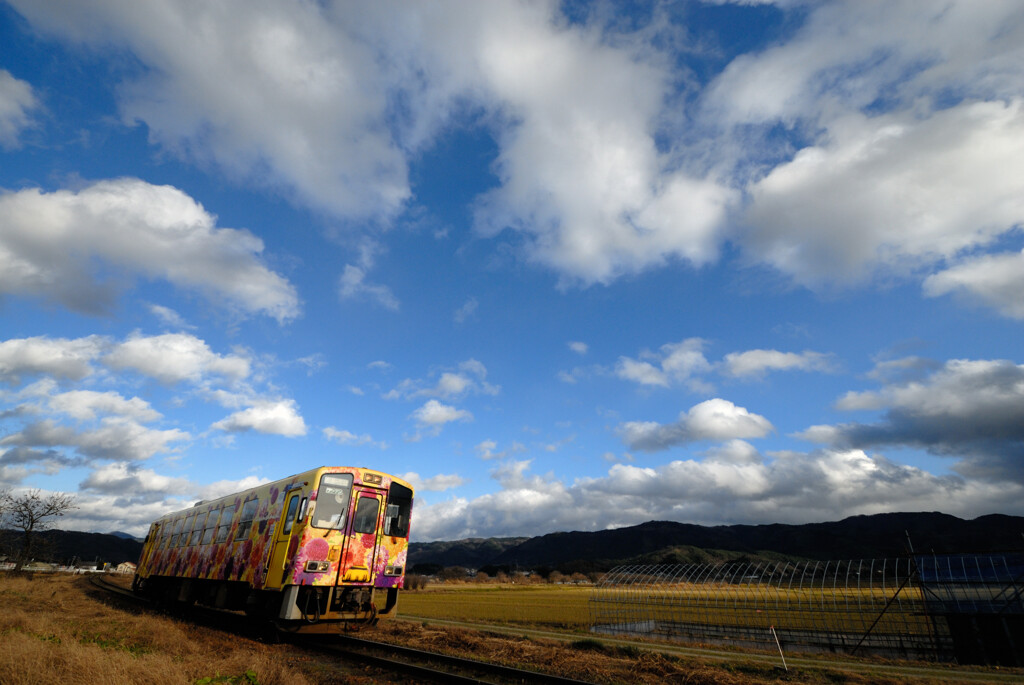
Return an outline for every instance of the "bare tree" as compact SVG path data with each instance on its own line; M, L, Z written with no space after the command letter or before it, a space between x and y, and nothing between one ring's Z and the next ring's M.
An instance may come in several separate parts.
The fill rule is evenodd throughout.
M66 493L51 493L45 496L37 489L13 496L9 491L0 493L0 511L8 526L21 533L21 542L20 549L16 555L15 572L20 571L24 564L32 558L32 553L36 540L35 534L49 529L54 523L54 519L64 515L77 507L74 496Z

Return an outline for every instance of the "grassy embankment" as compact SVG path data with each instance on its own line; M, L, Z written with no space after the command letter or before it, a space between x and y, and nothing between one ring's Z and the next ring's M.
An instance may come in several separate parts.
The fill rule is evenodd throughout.
M301 684L310 682L301 671L289 666L283 646L268 646L144 611L108 598L85 584L86 578L64 574L16 576L0 571L0 683L7 685L32 685L40 683L196 684L237 683L246 685Z

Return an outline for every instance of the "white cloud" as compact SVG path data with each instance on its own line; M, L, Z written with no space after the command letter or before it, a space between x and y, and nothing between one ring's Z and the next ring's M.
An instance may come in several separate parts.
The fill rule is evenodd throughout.
M642 352L639 360L623 356L619 358L615 370L616 375L620 378L644 385L654 385L667 387L671 384L686 382L692 385L695 381L692 377L709 371L711 366L703 354L704 340L697 338L690 338L680 342L662 345L657 353L646 351Z
M231 381L238 381L246 378L250 372L250 359L236 355L220 355L213 353L204 341L190 334L178 333L148 336L135 333L123 342L115 345L103 360L110 368L118 370L130 369L165 383L174 383L188 380L197 384L210 375L218 376Z
M283 323L299 314L299 302L293 286L261 263L262 241L246 231L215 227L215 219L187 194L173 187L152 185L137 179L128 178L96 182L77 191L62 190L46 193L34 188L0 194L0 215L5 219L0 234L0 293L40 296L81 312L96 314L111 308L115 294L113 282L104 278L100 265L147 277L164 279L174 285L203 293L214 302L250 313L265 313Z
M188 441L192 435L179 429L160 430L148 428L129 418L109 416L101 419L99 427L80 431L61 425L50 419L46 419L29 424L20 431L0 439L0 446L9 445L32 447L70 447L86 457L127 461L145 460L159 453L173 452L172 443Z
M498 443L490 438L477 444L474 449L480 459L487 460L492 460L503 459L526 451L526 447L515 440L505 449L497 451Z
M183 157L217 165L242 181L284 189L298 201L336 215L386 225L411 198L407 159L430 146L466 107L479 108L493 125L500 152L494 166L501 183L476 202L475 226L486 235L509 230L525 234L527 257L558 271L567 281L604 282L676 259L700 265L716 257L725 210L738 195L701 171L688 172L657 147L655 136L674 77L642 35L602 38L600 28L566 23L556 3L396 3L282 6L267 0L195 8L168 0L142 10L127 0L111 0L84 10L49 1L14 2L36 29L79 42L124 46L147 68L118 90L124 120L145 122L153 140ZM348 265L341 290L369 294L387 305L394 301L385 286L366 284L366 267Z
M260 486L270 482L268 478L251 475L238 480L225 480L217 481L208 485L198 487L198 498L202 500L208 500L215 499L238 492Z
M315 3L282 4L268 0L245 0L198 6L167 0L141 6L131 0L108 0L85 7L35 0L14 3L36 28L83 43L124 45L147 68L119 88L121 114L127 122L144 121L152 139L170 151L203 164L215 164L239 181L286 189L301 203L344 216L385 219L396 213L409 195L406 160L386 125L390 82L371 47L356 37L367 32L358 7L335 10Z
M107 494L116 494L131 493L135 496L151 493L182 495L190 493L194 488L193 484L185 478L173 478L161 475L152 470L138 468L126 462L116 462L96 468L80 485L81 488Z
M736 377L759 377L772 370L784 370L819 371L825 372L832 371L833 363L831 355L810 351L805 351L801 353L783 352L772 350L759 349L746 351L741 353L728 353L724 359L724 372L728 375Z
M427 380L406 379L384 395L385 399L415 399L421 397L436 397L449 400L459 398L471 393L475 394L498 395L501 387L487 382L487 368L475 358L461 362L455 369L438 369L430 374L438 379L429 386Z
M578 354L583 355L587 354L589 347L585 342L575 341L571 341L566 344L570 350Z
M410 483L417 492L423 492L427 491L436 492L440 492L459 487L467 482L465 479L455 474L440 474L427 478L422 478L417 472L409 472L399 477Z
M883 106L903 108L940 108L942 100L949 96L1001 99L1018 94L1024 69L1020 60L1023 28L1019 24L1019 6L1012 2L975 3L969 0L956 0L939 5L914 3L830 3L813 7L795 36L768 49L736 58L710 88L705 103L710 115L734 123L753 124L782 122L790 125L802 119L814 120L829 112Z
M21 375L45 374L78 381L94 372L92 364L105 344L105 339L98 336L92 336L76 339L52 338L42 336L29 338L11 339L0 342L0 380L12 383L19 383Z
M635 421L619 424L617 432L630 449L646 451L658 451L667 449L673 446L703 440L722 440L763 437L773 430L771 423L764 417L753 413L726 400L716 398L699 403L687 411L681 412L677 421L668 425L650 421L644 422Z
M987 255L968 258L949 268L932 275L925 279L923 286L925 296L936 297L947 294L962 295L965 299L989 306L1005 316L1017 319L1024 319L1024 252Z
M457 323L464 323L466 319L474 315L478 307L479 303L475 297L471 297L454 313L454 321Z
M72 390L50 395L47 401L51 411L65 414L80 421L96 419L100 414L110 414L129 418L139 422L146 423L159 420L163 416L151 407L149 403L137 397L127 399L119 393L112 391L101 392L86 390Z
M473 419L471 412L448 405L443 404L435 399L431 399L419 408L415 410L411 416L419 425L439 429L445 424L456 421L468 421Z
M827 137L817 145L803 149L789 162L778 166L751 188L751 205L745 219L752 228L743 240L753 255L793 277L797 282L812 286L827 283L856 283L879 269L904 276L969 249L986 246L1024 220L1024 162L1024 99L1007 102L966 102L923 119L909 112L874 117L852 113L830 123Z
M149 309L165 326L177 329L194 329L195 326L188 324L185 320L179 313L172 309L161 305L154 304L150 304Z
M38 107L39 103L30 84L16 78L4 69L0 69L0 146L7 148L13 148L19 146L19 135L27 128L33 124L29 113Z
M387 449L388 444L382 441L380 442L376 441L368 434L364 434L358 435L347 430L339 429L330 426L323 429L322 432L325 438L343 445L361 446L367 445L381 449Z
M399 310L399 302L387 286L365 282L366 270L363 266L347 265L339 279L339 297L344 300L365 297L376 302L387 309L394 311Z
M242 432L253 430L262 433L293 437L305 435L307 429L304 421L297 408L294 400L259 400L252 406L234 413L212 425L211 429L229 432Z

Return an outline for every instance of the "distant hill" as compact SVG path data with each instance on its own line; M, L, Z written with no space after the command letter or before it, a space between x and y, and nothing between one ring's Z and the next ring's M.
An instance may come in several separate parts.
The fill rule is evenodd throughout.
M626 528L591 532L564 532L529 538L512 545L516 538L491 539L495 546L479 539L439 543L414 543L410 546L409 565L426 564L480 568L485 566L560 567L585 565L605 569L626 561L645 563L687 563L723 558L779 556L821 560L893 557L904 553L908 534L916 552L980 552L1024 549L1024 518L995 514L967 520L936 512L860 515L834 522L793 525L780 524L715 526L711 527L663 521L654 521ZM503 548L496 554L490 553L497 547Z
M124 537L120 535L60 530L49 530L37 534L39 543L34 554L36 559L66 564L76 558L80 561L92 561L98 559L115 565L125 561L137 562L142 548L142 543L131 536ZM5 530L0 532L5 553L16 549L21 539L19 531Z

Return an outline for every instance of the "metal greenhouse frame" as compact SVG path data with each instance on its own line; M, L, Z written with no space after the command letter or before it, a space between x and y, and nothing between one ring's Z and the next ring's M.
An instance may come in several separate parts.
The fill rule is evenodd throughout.
M1024 557L952 555L845 561L766 562L661 566L630 565L614 568L597 584L590 601L594 633L625 633L660 638L768 649L837 652L900 658L1004 663L1016 666L1024 646L1024 607L1022 603ZM991 646L969 654L964 645L976 645L984 632Z

